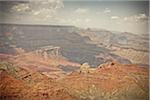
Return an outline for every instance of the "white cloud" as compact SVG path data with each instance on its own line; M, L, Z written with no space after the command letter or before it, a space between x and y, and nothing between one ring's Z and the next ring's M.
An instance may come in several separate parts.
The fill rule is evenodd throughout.
M128 17L125 17L123 18L125 22L126 21L128 20Z
M111 13L111 10L109 8L105 8L104 13Z
M85 21L87 23L89 23L91 20L92 19L86 18Z
M147 14L137 14L139 15L127 16L129 17L124 17L124 21L134 21L138 22L141 21L148 20L148 16L145 15Z
M102 12L96 12L97 16L98 15L102 14Z
M74 25L77 26L84 27L88 26L88 25L91 21L91 19L89 18L72 18L68 19L61 19L60 22L64 24Z
M39 15L41 13L39 11L35 11L34 10L33 15Z
M75 10L75 13L80 14L84 14L88 12L88 9L83 8L79 8Z
M43 19L45 20L51 18L53 18L53 15L54 17L58 9L64 7L63 2L62 0L41 0L33 1L35 0L30 0L29 3L19 3L13 6L11 9L13 12L25 14L25 15L36 16L36 18L39 18L39 20L43 20Z
M118 16L111 16L111 19L115 20L121 18Z
M30 9L28 4L23 4L25 3L21 4L15 5L11 8L13 10L11 11L22 12L26 11Z
M139 19L143 19L147 18L146 14L138 14L140 15L136 17Z

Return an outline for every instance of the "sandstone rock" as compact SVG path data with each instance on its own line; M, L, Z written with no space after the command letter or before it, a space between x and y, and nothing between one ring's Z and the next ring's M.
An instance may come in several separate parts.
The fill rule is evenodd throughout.
M89 73L90 65L87 63L83 63L80 68L80 72L83 73Z

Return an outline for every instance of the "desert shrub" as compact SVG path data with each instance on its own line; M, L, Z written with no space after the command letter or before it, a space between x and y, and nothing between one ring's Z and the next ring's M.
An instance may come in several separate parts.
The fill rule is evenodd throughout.
M121 91L117 89L110 92L107 92L100 89L94 85L92 85L84 89L77 89L79 90L71 89L69 91L70 95L76 99L77 100L148 100L148 93L143 93L145 92L141 89L136 87L128 88L121 90Z
M147 92L146 94L142 89L135 87L131 87L129 88L128 88L124 90L119 93L118 92L117 99L118 100L149 100L148 97L149 97Z
M101 90L94 85L93 85L89 86L89 87L85 89L75 90L74 94L72 95L78 100L112 100L110 99L115 93L116 92L113 93L105 92Z
M76 93L76 98L79 100L99 100L100 99L99 90L94 86L96 85L91 85L93 86L90 86L86 89L77 90L75 91Z
M16 66L14 64L4 61L2 62L0 62L0 69L6 70L6 71L14 76L16 76Z

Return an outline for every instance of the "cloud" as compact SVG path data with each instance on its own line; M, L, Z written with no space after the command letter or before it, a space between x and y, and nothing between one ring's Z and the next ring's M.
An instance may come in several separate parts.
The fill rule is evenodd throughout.
M75 10L75 13L80 14L84 14L88 12L88 9L83 8L79 8Z
M137 14L139 15L127 16L129 17L124 17L124 21L137 21L135 22L144 21L148 21L148 16L145 15L147 14Z
M139 21L140 20L144 21L142 20L148 20L148 16L145 15L147 14L138 14L140 15L136 15L134 16L135 20Z
M102 12L107 13L111 13L111 10L108 8L104 8L106 9Z
M41 13L38 11L34 11L33 15L39 15Z
M121 18L118 16L111 16L111 19L115 20Z
M20 4L19 4L12 6L11 10L17 12L24 12L30 9L28 4L22 3Z
M17 3L16 5L12 6L11 11L17 13L15 14L20 14L20 13L25 15L36 16L36 18L39 18L39 20L43 20L44 18L44 20L48 18L53 18L58 10L59 9L64 7L63 2L62 0L35 0L37 1L33 0L29 0L28 2Z
M65 24L69 25L73 25L83 27L85 27L89 25L89 22L90 24L92 20L89 18L70 18L66 19L62 18L60 20L61 23L67 25Z
M136 17L139 19L143 19L147 18L146 14L138 14L140 15Z
M86 24L87 23L91 22L91 19L87 18L85 20Z

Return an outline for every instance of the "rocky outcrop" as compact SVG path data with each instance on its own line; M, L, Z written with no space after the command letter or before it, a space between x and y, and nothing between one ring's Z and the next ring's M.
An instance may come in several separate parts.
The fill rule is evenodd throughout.
M44 46L46 47L40 47L42 48L38 49L35 51L36 55L40 56L46 60L49 58L57 58L62 57L61 53L60 52L60 47L48 46Z
M140 67L136 65L123 65L116 62L109 62L107 63L102 65L98 68L96 70L94 73L81 74L77 72L72 73L65 78L66 79L60 80L66 85L63 85L69 87L70 91L75 91L71 93L73 94L71 95L78 95L76 96L78 99L87 98L92 98L100 100L100 99L105 100L129 100L148 100L148 93L149 81L148 83L149 77L148 73L148 68Z
M10 98L10 99L13 98L11 99L16 98L20 98L24 96L22 95L27 95L27 91L28 92L30 91L30 87L21 81L18 80L13 77L8 73L4 70L0 69L0 98L2 98L2 100L5 99L3 100Z
M82 73L77 72L74 72L60 79L54 79L50 78L43 74L36 71L30 71L19 67L15 70L17 74L15 78L12 74L14 73L9 73L8 69L2 69L1 67L0 74L0 97L4 100L15 100L19 99L24 100L34 99L39 100L77 100L88 99L93 98L91 99L96 99L109 100L107 99L116 100L129 100L147 100L148 98L148 91L149 83L148 85L149 77L148 68L142 67L140 67L136 65L123 65L114 61L111 61L105 64L104 64L97 68L96 69L93 73L89 72L91 68L88 63L84 63L81 67L82 71ZM85 74L81 74L83 73L87 73Z
M80 72L83 73L89 73L90 65L87 63L83 63L80 68Z
M13 77L13 75L9 73L5 70L4 69L0 69L0 98L3 100L48 100L63 100L61 99L68 100L74 100L72 96L70 96L67 90L61 85L53 80L52 80L46 76L41 74L37 72L35 73L30 73L29 71L27 75L27 73L25 74L24 72L24 76L21 76L19 75L20 73L17 74L17 77Z

